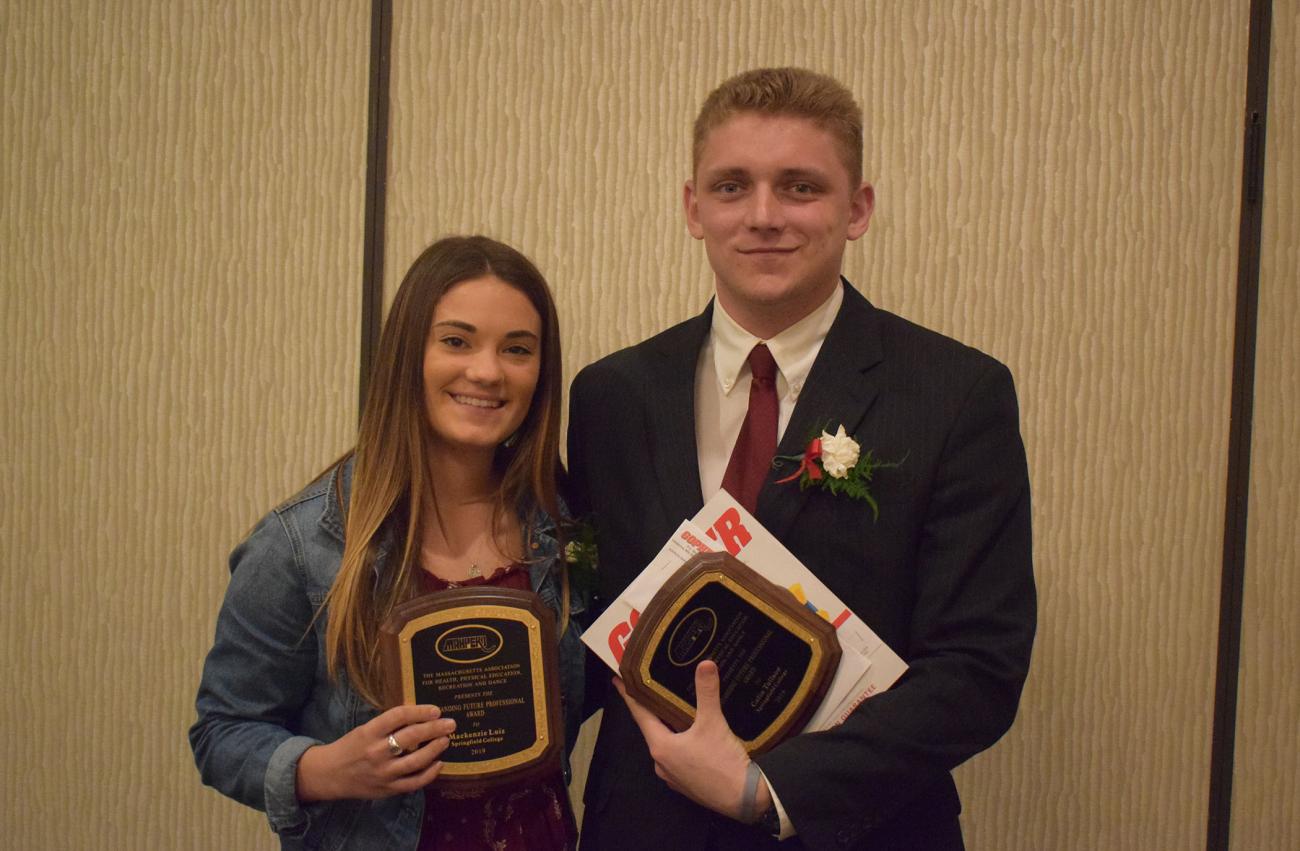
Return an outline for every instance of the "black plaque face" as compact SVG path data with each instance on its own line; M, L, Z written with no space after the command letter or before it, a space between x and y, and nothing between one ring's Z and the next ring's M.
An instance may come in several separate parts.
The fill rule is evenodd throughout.
M558 686L555 675L555 646L553 617L533 594L511 589L462 589L442 592L406 604L384 630L390 633L389 666L400 671L400 697L390 683L391 702L438 705L443 716L455 719L458 727L441 759L445 764L440 776L444 782L469 781L491 785L492 779L517 778L522 772L557 759L562 729L558 721Z
M833 627L803 607L789 594L726 554L709 554L693 558L661 589L641 617L619 668L629 692L680 730L694 718L696 665L711 658L719 667L722 709L729 725L752 753L765 750L799 728L817 707L841 655Z
M778 624L769 614L721 582L705 583L685 601L665 630L665 639L650 661L649 676L689 707L695 705L694 675L696 663L708 657L719 666L722 709L734 733L743 740L753 740L776 721L783 710L788 708L812 660L812 649L806 640Z

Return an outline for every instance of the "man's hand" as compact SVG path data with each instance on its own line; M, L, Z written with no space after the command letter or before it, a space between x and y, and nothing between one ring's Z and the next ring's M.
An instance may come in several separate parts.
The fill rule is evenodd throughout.
M655 765L656 774L673 789L703 806L734 819L740 818L746 771L750 760L741 741L731 730L723 714L720 703L720 681L716 663L706 660L697 666L695 674L696 698L696 717L691 727L680 733L673 732L651 712L628 695L620 678L613 678L614 685L626 703L646 742ZM766 783L758 782L756 814L764 812L770 804L771 798Z

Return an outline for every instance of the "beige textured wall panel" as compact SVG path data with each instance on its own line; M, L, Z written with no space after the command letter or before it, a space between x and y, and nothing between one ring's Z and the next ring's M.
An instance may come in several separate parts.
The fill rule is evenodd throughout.
M1300 289L1296 285L1300 263L1300 202L1295 191L1300 182L1300 66L1294 61L1300 48L1300 7L1293 3L1274 4L1262 249L1246 573L1243 598L1242 643L1231 835L1233 850L1300 848L1300 657L1300 536L1295 523L1300 515L1300 452L1297 448L1297 424L1300 420Z
M419 248L441 232L482 230L512 242L534 257L557 289L570 376L584 363L699 311L712 285L703 253L685 234L678 197L689 168L689 127L702 96L725 76L750 66L797 63L832 72L860 94L869 117L867 170L878 190L878 211L870 232L850 253L846 273L876 303L970 342L1007 361L1017 377L1034 490L1041 633L1021 718L1007 740L959 771L972 849L1198 848L1204 843L1228 413L1247 1L1143 3L795 2L505 2L475 5L407 0L395 3L388 267L389 292Z
M276 846L262 816L201 788L186 739L197 680L227 576L225 555L257 517L346 446L354 422L364 166L368 2L87 3L6 1L0 5L0 65L3 69L3 206L0 221L4 302L0 394L0 545L5 687L0 697L5 735L0 738L0 834L6 847L27 849L244 848Z
M972 180L945 180L904 194L924 206L905 221L934 221L903 236L901 245L923 245L928 232L953 258L903 251L904 269L885 281L953 281L957 286L938 304L921 303L931 322L1005 355L1019 380L1034 489L1041 634L1020 720L1007 741L959 772L973 848L1192 848L1204 845L1226 453L1240 141L1247 4L1053 4L1053 11L1008 11L1008 29L989 46L1014 65L1009 92L1000 92L997 70L982 72L979 51L965 69L956 35L934 52L957 65L950 77L985 79L993 87L939 100L934 112L963 116L963 140L942 144L939 156L916 158L920 174L969 161ZM927 214L928 198L951 198ZM929 150L924 133L911 150Z

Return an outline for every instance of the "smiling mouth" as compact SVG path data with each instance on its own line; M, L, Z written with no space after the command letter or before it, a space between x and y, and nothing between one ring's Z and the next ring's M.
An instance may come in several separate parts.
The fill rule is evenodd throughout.
M453 401L468 406L483 409L495 409L503 406L504 402L500 400L492 400L456 394L450 394Z
M739 253L749 255L776 255L793 253L796 249L794 248L765 248L741 249Z

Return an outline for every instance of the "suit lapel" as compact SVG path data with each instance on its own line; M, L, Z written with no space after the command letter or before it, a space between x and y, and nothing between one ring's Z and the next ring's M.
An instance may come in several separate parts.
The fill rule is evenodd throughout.
M654 469L667 515L674 523L692 516L703 506L695 428L695 376L698 357L711 325L712 301L702 314L653 339L649 359L651 371L647 385L647 433Z
M872 368L883 359L874 308L843 278L844 301L815 361L778 448L778 455L801 456L809 440L825 428L833 433L841 423L849 434L854 434L879 392L878 378L872 377ZM796 467L788 464L770 472L758 497L757 518L778 539L783 538L808 498L809 491L801 491L796 480L778 486L775 481L791 474Z

